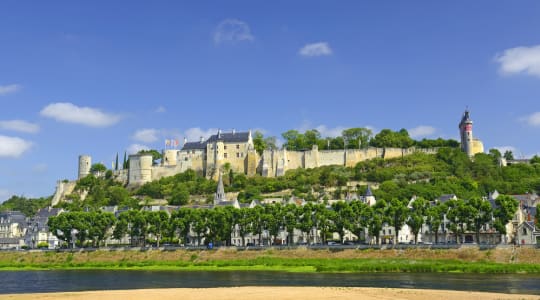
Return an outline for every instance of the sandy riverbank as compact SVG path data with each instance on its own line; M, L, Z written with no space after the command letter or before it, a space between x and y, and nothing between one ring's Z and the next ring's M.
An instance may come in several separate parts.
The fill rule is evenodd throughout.
M142 300L154 299L165 300L216 299L227 300L248 299L252 300L267 299L362 299L370 300L375 299L413 299L417 300L452 299L461 300L472 299L476 300L499 299L540 299L540 296L474 292L434 290L399 289L383 288L360 288L312 287L238 287L236 288L215 288L199 289L185 288L102 291L76 292L30 294L22 294L0 295L0 299L31 300L73 299L78 300L96 299L103 300L115 300L119 299Z

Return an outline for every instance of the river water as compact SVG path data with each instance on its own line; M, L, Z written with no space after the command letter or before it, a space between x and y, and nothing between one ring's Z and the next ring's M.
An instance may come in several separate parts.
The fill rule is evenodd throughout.
M344 274L264 272L266 271L220 271L216 272L192 271L102 271L98 270L88 271L77 270L73 271L0 271L0 293L25 293L125 289L158 288L198 288L244 286L322 286L345 287L376 287L437 289L533 294L540 295L540 275L505 274L501 275L488 274L402 273L368 273Z

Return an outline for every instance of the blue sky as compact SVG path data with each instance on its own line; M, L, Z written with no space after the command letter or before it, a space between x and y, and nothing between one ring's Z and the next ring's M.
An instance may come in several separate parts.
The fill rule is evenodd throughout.
M317 128L325 135L336 135L342 128L370 126L376 130L406 128L417 137L458 138L457 124L467 105L475 122L474 134L483 140L486 148L513 149L516 156L531 156L540 150L540 1L252 1L14 1L0 2L0 197L0 202L13 194L29 196L47 196L53 194L56 180L76 178L78 154L87 154L109 166L117 154L145 147L161 149L166 138L193 139L212 133L218 128L244 130L257 128L276 136L287 130Z

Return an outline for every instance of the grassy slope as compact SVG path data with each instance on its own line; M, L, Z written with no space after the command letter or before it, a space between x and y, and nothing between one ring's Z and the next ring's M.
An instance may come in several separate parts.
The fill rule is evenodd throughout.
M66 253L46 252L8 252L0 253L0 270L61 269L107 269L181 270L259 270L301 272L454 272L477 273L540 273L540 251L533 249L519 249L514 255L510 249L483 251L473 249L443 250L425 250L421 249L399 250L348 250L338 251L297 249L297 250L269 250L259 251L245 251L227 250L205 251L120 251L115 252L103 251Z

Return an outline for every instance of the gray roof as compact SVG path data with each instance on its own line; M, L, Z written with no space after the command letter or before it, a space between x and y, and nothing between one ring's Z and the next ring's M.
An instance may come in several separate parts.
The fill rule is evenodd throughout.
M49 208L45 208L39 209L37 213L36 212L36 217L43 218L47 218L51 216L56 216L62 212L62 209L60 208L55 208L47 207Z
M443 203L449 200L454 198L455 197L457 196L454 194L444 194L446 195L441 195L438 199L439 201Z
M204 150L206 147L207 142L188 142L186 143L185 143L182 149L183 150Z
M369 185L368 185L364 196L367 197L373 196L372 190L371 189Z
M248 132L230 132L228 133L221 133L214 135L213 135L207 140L207 144L209 142L222 141L225 143L233 143L248 142L250 133Z
M3 221L1 222L6 223L25 223L26 221L26 217L22 212L16 211L7 211L5 212L0 212L0 217Z
M202 141L194 142L188 142L183 145L182 150L205 150L207 143L212 143L216 141L221 141L225 143L244 143L249 141L250 131L246 132L228 132L226 133L218 132L218 134L213 135L205 141L201 142Z

